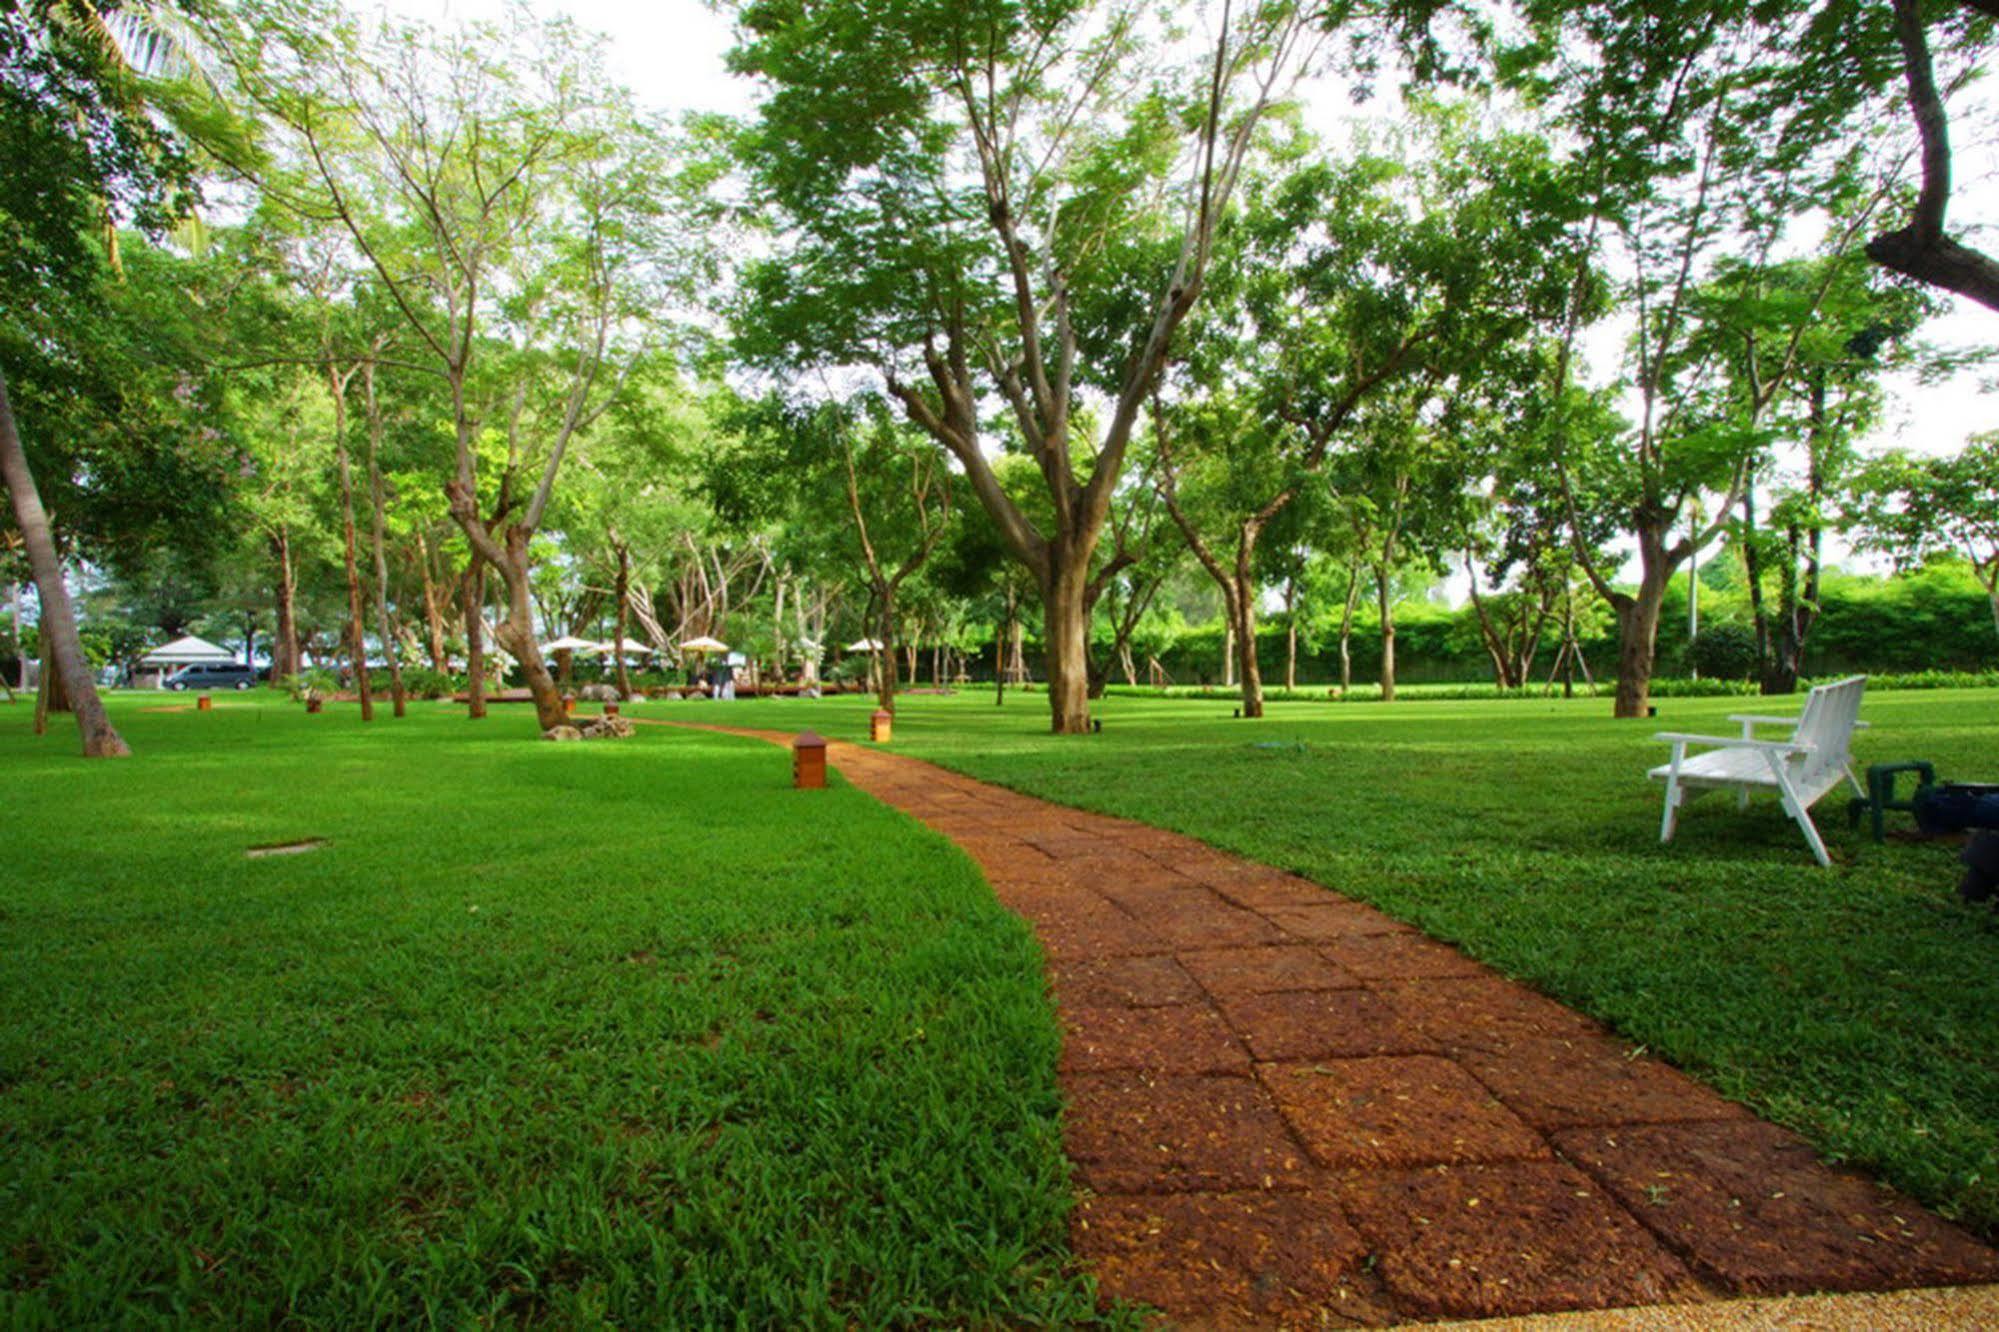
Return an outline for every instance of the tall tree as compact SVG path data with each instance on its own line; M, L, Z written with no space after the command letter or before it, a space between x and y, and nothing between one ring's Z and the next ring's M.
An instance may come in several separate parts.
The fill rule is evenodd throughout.
M1908 338L1941 301L1914 284L1891 278L1855 252L1831 258L1778 265L1757 276L1725 270L1701 295L1703 336L1718 342L1730 392L1746 405L1756 390L1759 367L1769 363L1792 333L1796 305L1817 300L1797 348L1798 368L1765 413L1775 436L1769 454L1744 486L1731 538L1742 557L1758 651L1760 687L1765 694L1790 694L1797 688L1806 643L1818 617L1824 533L1837 519L1836 507L1853 464L1855 442L1879 420L1883 371L1940 362Z
M1577 174L1633 320L1626 375L1634 418L1621 436L1581 433L1558 451L1581 567L1618 616L1620 646L1616 716L1646 715L1661 608L1671 577L1726 527L1769 437L1765 415L1799 367L1801 343L1825 291L1812 292L1790 309L1785 338L1757 363L1753 390L1733 400L1723 392L1720 343L1702 337L1698 293L1726 266L1756 279L1800 249L1794 226L1808 212L1831 212L1833 220L1819 249L1830 258L1854 249L1885 196L1885 183L1861 146L1841 142L1838 124L1793 111L1784 102L1806 16L1794 8L1699 5L1688 17L1610 0L1527 0L1546 61L1522 86L1547 102L1577 143ZM1603 517L1583 514L1585 494L1602 503L1638 555L1637 586L1621 587L1584 532ZM1587 321L1579 298L1552 380L1550 398L1565 404L1575 386L1577 332Z
M139 447L95 473L83 467L69 430L91 416L105 425L117 418L101 410L130 365L87 344L91 334L105 332L116 272L105 247L127 223L158 234L184 215L193 202L193 175L185 149L156 111L108 26L121 6L75 6L51 0L28 0L0 11L0 468L41 603L41 638L57 684L78 716L86 757L119 756L130 752L108 720L93 686L64 580L62 554L15 415L14 402L24 388L31 399L51 405L42 470L63 494L58 510L73 519L84 516L69 497L105 499L124 480L147 476L147 452ZM171 475L176 463L169 455L155 477Z
M300 212L336 219L401 316L408 341L449 387L455 446L448 506L479 564L499 574L507 601L495 634L524 673L544 729L563 723L563 702L535 641L531 551L569 447L616 399L642 343L651 341L675 279L691 282L704 248L664 200L676 177L666 141L603 71L600 50L563 23L538 24L512 10L505 25L449 33L386 25L370 34L326 11L307 17L252 13L216 36L233 57L239 87L273 128L293 174L259 167L266 188L281 189ZM496 477L481 474L480 434L489 424L478 396L494 383L506 458Z
M1410 488L1438 471L1430 459L1440 432L1416 430L1414 418L1479 374L1500 345L1558 317L1567 297L1574 197L1542 142L1526 135L1478 135L1475 108L1418 105L1410 130L1334 164L1301 142L1287 171L1246 191L1242 215L1222 239L1212 303L1188 345L1185 374L1172 381L1182 406L1155 414L1164 494L1189 547L1220 588L1235 647L1245 718L1262 716L1264 701L1256 645L1260 539L1342 449L1377 449L1383 538L1381 592L1386 599L1410 519ZM1183 501L1179 478L1188 471L1204 478L1206 495ZM1383 600L1384 634L1392 633L1391 606ZM1357 425L1368 414L1406 419Z
M1889 553L1909 565L1934 555L1949 554L1966 560L1987 592L1995 627L1999 631L1999 431L1976 435L1955 455L1921 458L1893 452L1862 466L1853 483L1849 525L1865 546Z
M742 41L732 59L772 89L743 148L762 196L782 209L793 246L750 272L740 312L745 353L767 365L872 366L909 419L955 459L1012 556L1031 572L1043 601L1052 728L1059 733L1087 732L1089 614L1116 562L1099 558L1099 543L1151 390L1180 326L1201 297L1218 228L1266 112L1322 42L1313 10L1258 2L1222 7L1212 45L1195 68L1172 68L1150 51L1172 44L1146 7L1119 0L1032 5L1006 0L964 6L848 1L803 11L788 3L747 0L738 9ZM1004 413L1011 445L1033 461L1049 501L1044 526L1007 494L989 458L980 408L990 402ZM1078 404L1100 397L1099 434L1077 444Z

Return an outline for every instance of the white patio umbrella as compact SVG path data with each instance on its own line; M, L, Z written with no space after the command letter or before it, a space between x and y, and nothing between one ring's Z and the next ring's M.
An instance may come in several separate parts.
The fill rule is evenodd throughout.
M683 651L698 652L727 652L728 644L709 636L700 636L679 643L678 648Z
M883 644L878 640L870 638L864 638L848 645L845 650L849 652L878 652L883 650Z
M564 636L542 645L541 650L545 653L550 653L566 651L595 653L602 650L602 646L594 641L574 636Z
M651 655L654 650L652 646L629 638L621 640L608 640L595 645L596 650L608 654L629 655Z
M141 665L158 667L195 664L236 663L238 657L233 653L198 637L186 636L147 653L140 659Z

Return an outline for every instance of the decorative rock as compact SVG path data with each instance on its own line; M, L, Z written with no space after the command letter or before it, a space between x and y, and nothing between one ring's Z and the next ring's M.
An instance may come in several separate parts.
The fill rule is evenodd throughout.
M621 701L622 697L615 685L604 683L590 683L582 686L578 692L580 698L588 701L605 702Z
M622 717L608 716L589 723L581 729L579 738L589 740L627 738L635 734L635 728L632 722Z
M584 733L575 726L559 725L545 731L543 735L544 740L559 742L577 741L584 738Z

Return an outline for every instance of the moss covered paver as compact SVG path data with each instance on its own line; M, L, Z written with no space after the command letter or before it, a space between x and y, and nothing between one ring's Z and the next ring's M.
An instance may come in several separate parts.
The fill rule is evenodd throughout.
M1205 1325L1341 1325L1702 1303L1738 1296L1943 1286L1999 1279L1999 1253L1873 1180L1823 1164L1803 1141L1621 1041L1591 1021L1371 908L1320 885L1153 827L1055 805L877 749L834 743L829 757L851 782L953 839L978 861L999 897L1038 929L1064 1027L1065 1144L1083 1190L1072 1237L1105 1291ZM788 745L786 733L736 731Z

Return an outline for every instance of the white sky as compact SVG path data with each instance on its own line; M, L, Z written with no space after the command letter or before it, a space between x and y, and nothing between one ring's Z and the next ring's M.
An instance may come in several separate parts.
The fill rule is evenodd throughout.
M727 72L723 58L732 43L729 18L697 0L533 0L528 7L537 13L564 14L609 37L608 60L613 74L629 86L641 102L669 112L702 110L744 115L752 108L752 86ZM1968 372L1943 383L1920 387L1910 377L1892 383L1889 410L1867 451L1897 446L1928 453L1954 451L1971 432L1999 427L1999 403L1983 392L1978 374ZM1953 124L1958 190L1951 219L1954 228L1982 222L1999 224L1999 136L1960 120ZM1999 314L1958 298L1951 312L1926 326L1922 335L1936 345L1973 348L1999 341ZM385 9L427 22L446 24L496 16L509 0L386 0ZM1338 117L1346 105L1344 95L1315 108L1322 118ZM1847 558L1836 541L1832 557Z

